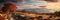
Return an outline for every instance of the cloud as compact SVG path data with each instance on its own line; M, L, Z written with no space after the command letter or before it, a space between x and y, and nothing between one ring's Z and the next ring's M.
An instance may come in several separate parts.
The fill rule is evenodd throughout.
M46 3L40 3L42 2L40 1L37 2L36 0L26 0L26 4L24 6L19 2L17 3L18 7L19 9L19 7L22 8L41 8L38 6L43 5L43 6L46 5L48 6L45 8L50 9L52 9L52 13L53 12L55 12L53 10L55 10L55 11L59 9L60 9L60 2L58 3L47 3L45 1L41 1L44 2ZM21 5L22 6L20 6L20 5Z
M58 3L48 3L47 5L47 9L51 9L55 10L60 9L60 4Z

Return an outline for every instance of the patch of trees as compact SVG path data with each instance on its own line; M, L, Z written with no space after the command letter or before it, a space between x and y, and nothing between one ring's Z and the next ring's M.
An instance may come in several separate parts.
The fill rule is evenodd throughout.
M60 17L60 11L57 11L53 14L56 16Z

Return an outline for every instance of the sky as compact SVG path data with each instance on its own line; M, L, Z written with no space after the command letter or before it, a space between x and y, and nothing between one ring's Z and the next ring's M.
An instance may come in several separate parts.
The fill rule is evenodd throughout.
M53 2L55 3L43 1L35 0L27 0L21 1L23 0L18 0L17 1L16 5L17 5L18 9L23 8L41 8L42 9L44 7L38 7L41 6L46 6L45 9L50 9L48 10L52 12L56 11L60 11L60 2ZM9 1L14 1L12 2L16 1L16 0L11 0ZM41 9L41 11L42 11L42 10Z
M23 6L21 2L17 3L17 5L19 5L19 6L17 6L18 8L42 8L38 6L47 6L47 7L45 7L46 9L56 10L56 11L59 11L60 10L60 3L59 2L51 3L51 2L50 3L45 1L39 1L39 0L25 0L25 4ZM21 5L21 6L20 6Z

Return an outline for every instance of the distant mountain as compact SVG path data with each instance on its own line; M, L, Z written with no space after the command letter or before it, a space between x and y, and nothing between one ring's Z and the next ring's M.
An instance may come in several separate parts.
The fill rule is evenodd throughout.
M44 8L32 8L34 9L30 8L20 8L22 9L18 9L16 10L21 11L25 10L29 12L35 13L36 12L37 13L42 12L49 13L50 11L48 9Z

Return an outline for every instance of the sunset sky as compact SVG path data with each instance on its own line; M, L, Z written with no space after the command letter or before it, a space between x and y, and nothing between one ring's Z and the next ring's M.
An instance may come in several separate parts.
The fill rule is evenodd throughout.
M60 6L59 2L50 3L52 2L49 3L45 1L33 0L26 0L24 5L21 4L22 3L17 3L19 6L17 7L24 8L41 8L38 6L48 6L44 8L48 9L57 10L60 10ZM23 5L21 6L19 5Z
M26 7L26 9L30 8L34 9L32 8L40 8L42 12L43 11L47 11L48 10L44 10L42 9L47 9L51 12L58 11L60 11L60 0L57 1L59 2L52 2L40 0L8 0L7 3L9 1L10 3L10 1L15 3L16 4L18 8L16 9L23 9L21 8L25 9ZM4 6L3 5L5 0L4 1L2 0L4 2L2 3L0 3L0 8ZM41 6L47 6L45 7L39 7Z

